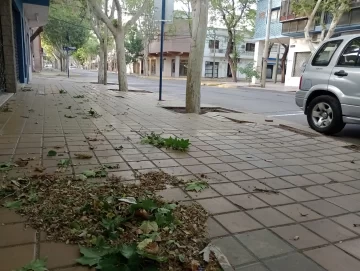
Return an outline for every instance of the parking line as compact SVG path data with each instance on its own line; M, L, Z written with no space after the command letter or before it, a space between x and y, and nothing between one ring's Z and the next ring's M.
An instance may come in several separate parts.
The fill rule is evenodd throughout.
M266 117L277 117L288 116L303 115L304 113L305 112L300 112L299 113L295 113L285 114L273 115L269 115Z

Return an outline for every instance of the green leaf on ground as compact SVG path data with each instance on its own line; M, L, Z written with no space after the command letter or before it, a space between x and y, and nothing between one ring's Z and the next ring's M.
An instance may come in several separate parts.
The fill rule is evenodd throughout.
M47 156L52 157L56 156L57 154L57 152L53 150L50 150L47 155Z
M123 245L121 246L119 252L120 250L120 252L124 257L128 259L132 257L136 252L137 251L136 247L137 248L136 244L132 244L134 245Z
M16 270L18 271L47 271L48 269L46 267L46 259L37 259L35 260L34 260L28 264L24 266L19 269Z
M142 242L138 243L137 248L140 250L144 250L149 244L153 242L153 240L149 238L148 239L144 239Z
M12 169L14 165L13 163L8 162L6 163L0 163L0 172L5 171L11 170Z
M22 203L24 203L20 200L16 200L18 201L8 201L3 204L3 206L9 209L14 210L20 209L22 207Z
M58 162L58 166L62 167L66 167L70 165L70 159L62 159Z
M102 248L92 248L80 247L80 252L82 255L82 257L81 257L76 260L79 264L84 265L93 266L98 265L98 264L103 256L106 254L107 250Z
M141 224L140 229L144 232L142 233L148 234L152 232L157 232L158 230L158 226L156 222L154 221L143 221L142 226Z
M96 175L95 171L91 170L85 170L82 174L88 178L95 178L96 176Z
M203 181L193 181L195 182L191 182L186 185L186 190L189 191L201 192L203 190L209 187L209 184L207 182Z
M183 254L179 254L181 255L178 255L179 261L183 263L185 262L185 256Z

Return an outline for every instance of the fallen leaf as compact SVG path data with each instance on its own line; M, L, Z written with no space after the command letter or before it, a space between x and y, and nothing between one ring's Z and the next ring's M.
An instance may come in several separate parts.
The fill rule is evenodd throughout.
M159 247L157 243L155 242L153 242L149 244L145 247L144 251L145 249L145 253L146 252L150 254L154 254L154 255L158 254L159 250Z
M85 170L82 174L86 176L88 178L95 178L96 176L96 175L95 171L91 170Z
M191 271L198 271L200 266L200 263L198 261L194 260L192 260L190 266L191 264Z
M298 236L296 236L292 239L296 241L300 239L300 237Z
M209 184L207 182L203 181L193 181L195 182L191 182L187 184L185 189L188 191L193 191L200 192L205 189L209 187Z
M140 227L138 228L140 229L146 234L148 234L152 232L157 232L158 230L158 226L156 222L154 221L143 221Z
M185 262L185 258L184 254L180 254L179 256L178 254L179 261L183 263Z
M126 197L118 199L119 201L128 203L132 204L136 204L137 202L135 198L133 197Z
M76 174L75 180L80 181L86 181L87 179L87 177L85 175L81 174L77 175Z
M270 194L270 193L275 194L279 194L279 192L275 190L264 189L256 188L252 191L254 192L258 192Z
M91 159L93 156L91 154L79 153L75 153L74 156L79 159Z
M35 167L34 171L37 172L43 173L42 172L46 169L44 167Z
M140 250L144 250L146 246L148 246L151 242L152 244L153 240L148 238L149 239L144 239L142 242L138 243L137 248Z
M16 200L18 201L8 201L3 204L3 206L11 210L15 210L20 209L22 205L22 201L20 200Z
M29 162L28 161L24 161L20 159L19 159L15 161L15 164L19 166L19 167L23 167L27 166Z
M218 247L210 243L209 245L202 250L199 254L203 254L203 258L205 262L209 262L210 260L210 252L212 252L220 265L224 270L234 270L231 266L231 265L227 258Z
M53 150L50 150L47 155L49 157L53 157L57 155L57 152Z

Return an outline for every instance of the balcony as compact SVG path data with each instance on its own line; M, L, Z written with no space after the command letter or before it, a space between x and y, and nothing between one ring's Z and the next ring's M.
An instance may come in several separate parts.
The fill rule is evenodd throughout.
M291 0L283 0L281 3L280 16L279 20L280 22L284 22L294 20L302 19L306 18L306 16L296 15L293 12L291 8Z

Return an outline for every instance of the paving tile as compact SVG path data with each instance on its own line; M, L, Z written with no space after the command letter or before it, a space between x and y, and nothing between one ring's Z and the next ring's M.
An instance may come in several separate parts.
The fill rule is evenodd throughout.
M168 174L177 176L190 175L191 173L183 167L177 166L179 167L171 167L161 168L162 171Z
M349 229L358 233L359 235L360 233L360 227L354 227L354 224L359 224L360 226L360 216L353 214L347 214L345 215L339 216L331 218L334 221Z
M26 245L13 247L1 248L0 249L0 271L3 271L18 270L24 266L32 261L34 256L35 247L34 243L30 245Z
M209 154L203 151L196 151L194 152L189 152L189 155L195 158L204 157L208 157L209 155Z
M138 162L129 162L129 164L132 169L137 169L135 170L142 169L155 168L155 165L153 164L149 161L140 161Z
M286 224L293 223L294 221L275 209L271 208L261 208L263 209L258 209L250 211L247 211L248 214L264 225L268 227L276 226Z
M209 217L207 221L207 229L209 238L212 238L227 235L228 233L217 221L210 217Z
M256 167L252 165L247 162L238 162L234 163L230 163L228 164L235 168L239 170L244 170L255 169Z
M355 271L360 270L360 261L357 260L334 246L328 246L324 247L315 249L304 252L305 254L327 270L330 271L340 271L338 270Z
M203 206L205 210L206 210L211 214L216 214L233 211L236 211L240 208L238 208L223 197L219 197L219 198L197 200L197 202Z
M262 258L270 257L291 252L293 249L285 242L270 231L266 229L255 231L239 234L235 236L240 242L257 256L257 257Z
M294 173L285 169L286 168L278 167L273 167L271 168L265 168L265 170L274 176L279 177L285 176L294 175Z
M21 223L19 224L9 224L2 226L0 226L0 247L10 246L24 244L30 243L34 243L36 238L35 233L36 233L34 229L30 228L26 228L25 224Z
M345 240L356 236L356 235L345 228L339 225L328 219L324 219L320 220L307 222L305 222L301 224L316 233L327 240L332 242Z
M291 205L286 205L277 207L275 208L293 219L298 222L316 219L323 217L318 214L300 204L289 204Z
M269 162L262 160L257 160L253 161L250 161L248 162L258 168L264 168L271 167L275 167L275 165Z
M80 257L79 247L75 245L67 245L63 243L45 243L40 243L40 258L47 258L47 268L53 268L66 267L75 264L77 259Z
M222 175L221 175L217 173L206 173L208 174L204 174L204 175L206 179L209 184L213 184L214 182L214 184L226 182L227 183L230 181Z
M188 195L187 194L183 192L181 188L168 188L168 189L157 191L156 194L162 197L167 201L181 201L188 200L190 199Z
M245 266L243 266L235 268L235 271L268 271L268 270L263 264L259 263L254 263L256 264L252 264Z
M195 192L187 191L187 192L190 196L193 199L197 199L206 198L217 197L221 195L215 191L215 190L209 187L210 188L205 189L200 192Z
M348 241L345 241L339 244L337 244L337 246L350 254L354 256L358 259L360 259L360 238Z
M325 187L329 188L341 194L345 194L343 195L350 194L358 193L360 192L359 190L347 185L343 183L333 183L331 184L325 184Z
M330 183L332 180L323 175L319 174L307 174L302 176L316 183L321 184Z
M118 155L116 156L112 156L102 157L98 157L99 162L103 164L110 163L117 163L124 162L124 160Z
M249 192L253 192L255 188L262 189L267 189L271 190L272 189L261 182L256 180L251 180L249 181L243 181L237 182L237 186L238 185L242 188ZM261 181L265 180L266 179L262 179Z
M354 181L346 182L346 184L352 187L360 190L360 180L356 180L358 181Z
M328 201L335 204L336 205L342 207L342 208L352 212L359 211L360 211L360 194L352 194L354 195L338 196L340 197L328 198L327 201Z
M225 163L221 163L217 164L209 164L208 166L213 169L213 170L217 172L221 172L236 171L236 169Z
M170 157L166 154L162 152L157 152L159 153L149 153L144 155L150 160L166 159L170 159Z
M211 187L213 188L222 195L231 195L247 193L247 192L235 184L233 183L222 183L218 184L212 184Z
M213 217L221 224L231 233L237 233L251 230L263 228L263 226L248 215L246 213L242 212L238 212L234 213L222 214Z
M229 200L239 207L244 210L249 210L264 207L268 205L254 196L250 194L244 194L242 195L228 196L227 199Z
M315 184L315 183L301 176L286 176L281 178L282 179L286 181L291 183L296 186L306 186Z
M145 161L149 159L144 155L142 154L132 154L130 155L122 155L123 159L128 162L132 162Z
M274 176L267 172L261 169L253 169L251 170L244 170L243 172L252 177L256 179L267 178L269 178L274 177Z
M270 229L273 231L295 247L299 249L303 249L323 245L328 243L327 241L315 234L310 231L304 227L300 225L290 225L286 226L283 226ZM295 238L295 237L299 237L300 238Z
M285 166L284 169L285 169L296 174L310 174L314 172L302 166Z
M294 185L279 178L271 178L267 179L263 179L260 181L264 184L265 184L273 189L281 189L294 187Z
M245 174L241 171L233 171L229 172L225 172L221 173L224 177L228 178L231 181L235 181L233 182L240 181L248 180L252 179L251 177Z
M315 201L307 202L303 203L303 205L324 216L333 216L346 213L349 212L327 201L323 200L317 200Z
M339 182L345 182L354 180L354 178L347 175L343 174L339 172L331 172L327 173L324 173L322 174L332 180Z
M156 166L161 168L164 167L171 167L180 165L174 160L172 159L165 159L163 160L154 160L152 161Z
M320 267L314 262L303 255L299 253L293 253L295 254L291 254L267 260L264 262L267 267L272 271L290 271L288 270L295 271L326 271L326 270ZM340 270L342 269L337 269Z
M6 208L0 208L0 225L4 224L13 223L23 222L26 221L26 218L17 214L13 211L10 210ZM1 230L1 225L0 227L0 232Z
M306 188L307 191L318 196L322 198L332 197L342 195L338 193L321 185L316 185L318 186L313 186Z
M210 164L215 164L222 163L222 161L214 157L210 156L206 157L203 157L197 158L198 160L207 165Z
M292 203L293 201L293 200L281 194L267 193L254 193L254 195L270 205L276 205Z
M255 258L238 242L232 237L225 237L221 238L212 240L212 244L220 248L220 249L226 256L230 263L230 264L235 265L239 265L248 263L256 261L255 260Z
M176 160L179 164L183 166L194 165L201 164L201 162L194 158L184 158L182 159L176 159Z
M300 188L289 188L291 189L286 189L280 190L280 192L296 201L306 201L318 199L318 197L309 193L304 190Z
M217 156L218 159L224 162L229 163L235 163L240 162L242 161L238 158L234 156L229 155L225 155L223 156Z
M192 173L195 174L199 174L210 173L214 171L210 168L204 165L193 165L191 166L186 166L184 167Z

